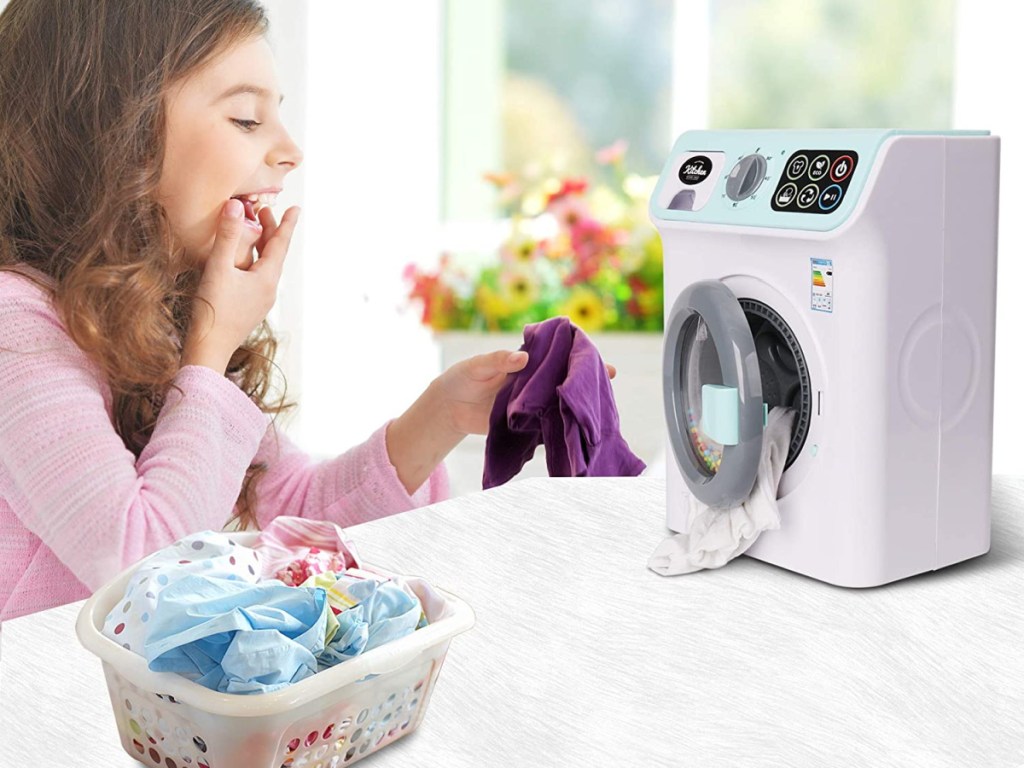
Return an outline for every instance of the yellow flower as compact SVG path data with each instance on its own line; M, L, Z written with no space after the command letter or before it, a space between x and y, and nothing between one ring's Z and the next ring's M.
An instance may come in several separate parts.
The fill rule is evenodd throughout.
M510 313L508 302L488 285L484 284L479 287L476 296L476 305L477 309L487 322L490 327L494 327L498 321L507 317Z
M644 316L650 317L661 314L663 310L662 299L662 294L657 290L647 288L639 291L636 297L637 305Z
M515 179L513 174L505 172L488 172L483 175L484 179L500 189L509 186Z
M511 313L518 313L528 309L540 298L541 288L538 277L529 270L512 268L504 271L500 276L501 291L500 295Z
M600 297L593 291L587 288L577 287L571 293L559 310L559 314L566 315L577 326L587 332L599 331L606 324L606 312Z
M535 259L539 252L539 244L536 239L520 231L515 231L512 235L500 248L500 255L503 261L510 263L522 263L529 262Z

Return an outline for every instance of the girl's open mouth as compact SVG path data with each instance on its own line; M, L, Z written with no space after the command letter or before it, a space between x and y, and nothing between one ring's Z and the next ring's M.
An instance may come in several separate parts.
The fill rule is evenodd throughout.
M234 195L232 199L237 199L241 201L244 207L245 217L246 223L257 229L263 228L258 219L258 212L264 207L272 205L276 201L277 193L260 193L258 194L252 194Z

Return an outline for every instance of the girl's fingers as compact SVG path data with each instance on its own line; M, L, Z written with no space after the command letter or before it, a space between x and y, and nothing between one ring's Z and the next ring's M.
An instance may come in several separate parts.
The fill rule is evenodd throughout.
M264 206L258 213L258 218L262 226L262 232L255 245L256 250L258 255L262 255L263 250L267 243L274 234L277 229L278 225L274 217L272 209L268 206Z
M507 372L515 372L520 370L526 366L529 358L528 353L522 350L508 354L505 360L505 366L504 370Z
M218 219L214 242L208 262L208 266L212 266L234 268L235 260L243 230L244 209L241 202L235 199L230 199L222 208Z
M520 370L525 366L528 359L527 353L522 351L514 352L505 350L474 356L471 368L473 378L479 380L486 380L498 375Z
M485 380L502 373L512 373L520 371L527 365L529 358L528 353L522 350L513 352L504 350L480 355L473 358L474 364L472 368L474 379ZM615 378L617 371L613 365L604 363L609 379Z
M300 214L300 207L294 206L286 211L271 237L267 239L261 252L259 260L250 268L249 272L261 272L268 271L273 273L279 279L285 258Z

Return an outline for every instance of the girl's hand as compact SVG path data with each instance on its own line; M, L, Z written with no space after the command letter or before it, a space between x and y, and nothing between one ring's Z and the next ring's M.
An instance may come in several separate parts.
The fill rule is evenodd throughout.
M524 351L498 351L472 357L455 364L441 374L435 382L441 395L451 429L460 434L488 434L490 415L496 395L503 385L508 374L522 370L528 362L528 354ZM606 364L610 379L615 377L616 371L614 367Z
M222 210L213 247L205 265L193 309L192 324L183 349L182 364L204 364L224 372L231 356L265 318L274 304L285 258L300 212L298 207L288 208L278 226L269 208L263 208L259 215L263 229L253 246L246 247L245 240L250 234L243 221L244 216L231 216L228 212L242 208L240 202L230 199ZM251 247L255 248L260 257L255 263L251 263ZM239 261L239 251L248 251L249 257Z
M487 434L490 414L496 396L508 374L521 371L529 360L526 352L500 351L476 356L457 363L433 380L421 396L400 416L389 423L385 437L389 458L400 480L410 494L415 492L450 451L468 434ZM606 365L610 377L615 377L615 368Z

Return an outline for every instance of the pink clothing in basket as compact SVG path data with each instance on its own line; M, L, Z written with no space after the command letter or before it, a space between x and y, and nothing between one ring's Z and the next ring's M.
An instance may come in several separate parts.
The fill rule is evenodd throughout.
M264 579L276 578L289 586L299 586L311 576L331 572L337 573L360 566L360 560L353 543L346 538L345 531L332 522L280 515L262 529L253 548L260 556L261 574Z
M183 366L166 398L150 441L137 461L113 428L112 395L100 372L69 337L44 291L24 277L0 270L0 621L82 599L137 560L196 531L221 528L230 517L247 468L254 459L268 463L268 471L258 483L256 517L263 528L278 514L329 520L345 527L447 499L449 478L442 463L411 496L404 488L387 454L384 423L365 442L332 459L318 462L297 448L235 383L206 366Z

